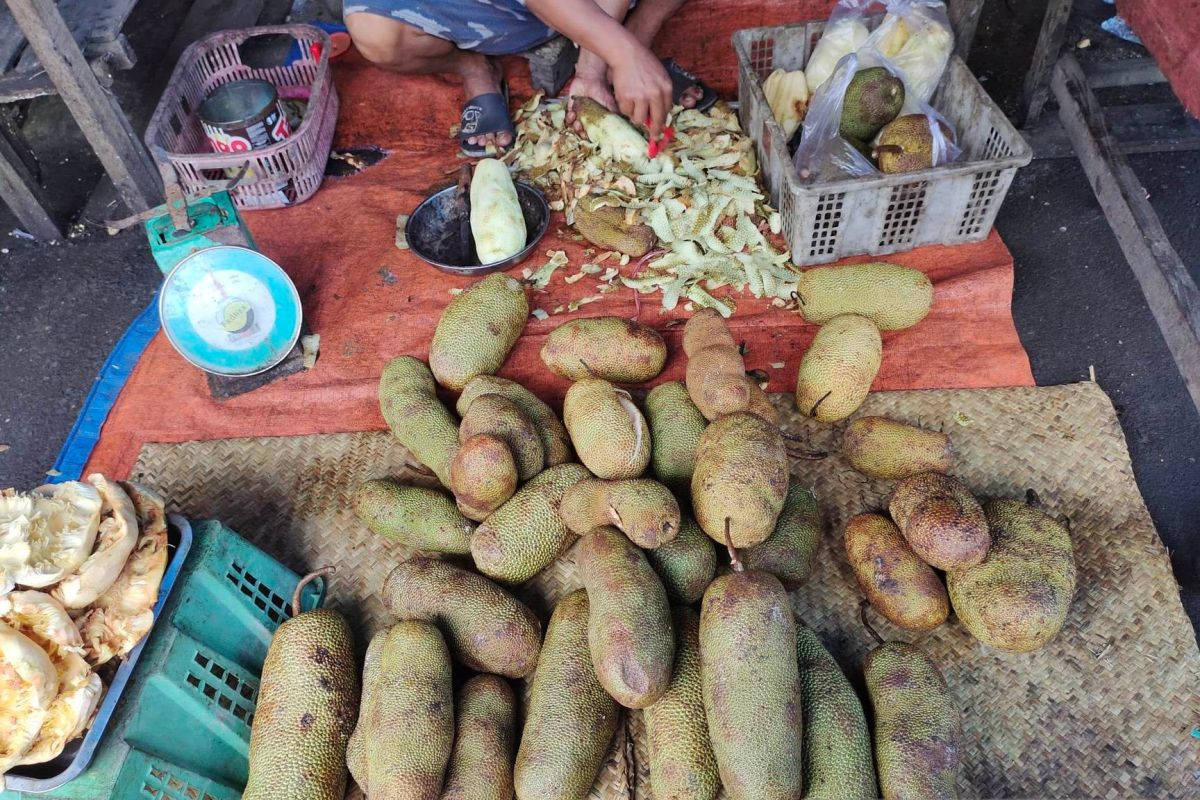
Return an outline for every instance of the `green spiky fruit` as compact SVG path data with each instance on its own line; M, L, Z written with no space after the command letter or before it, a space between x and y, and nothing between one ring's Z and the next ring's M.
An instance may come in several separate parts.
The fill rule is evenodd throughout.
M586 591L579 590L560 600L550 619L538 664L530 687L528 707L514 771L516 795L519 800L582 800L594 784L620 721L620 708L599 682L593 664L588 642L589 605Z
M927 471L904 479L895 485L888 507L891 516L916 554L933 567L948 571L960 570L980 563L986 556L990 543L987 521L982 508L963 482L951 476Z
M355 510L360 519L376 534L414 549L455 554L465 554L470 552L470 538L476 526L460 512L451 498L443 492L416 486L406 486L389 479L366 480L355 492Z
M450 488L449 465L459 446L458 422L436 397L436 384L428 366L417 359L406 355L391 360L385 367L381 376L378 393L382 415L395 437L419 461L435 473L443 486Z
M473 377L483 374L493 374L499 370L525 327L530 311L524 288L521 283L502 272L496 272L467 287L449 303L438 322L431 342L429 360L431 370L439 383L451 390L461 391Z
M542 471L545 465L543 443L532 422L514 401L500 395L482 394L473 401L462 419L459 432L460 444L479 434L489 434L503 440L508 447L517 466L518 480L525 482Z
M690 484L695 465L696 450L707 421L690 397L684 384L678 381L670 381L654 387L647 395L644 406L652 443L650 471L656 479L677 493L686 495L690 490Z
M535 666L540 646L541 626L535 614L521 602L491 581L475 573L441 560L419 557L401 563L388 574L380 593L384 606L399 619L411 619L435 623L443 633L457 660L472 669L517 678L528 676Z
M837 422L853 414L866 399L881 363L882 342L879 330L871 320L857 314L842 314L822 325L802 358L797 377L796 408L803 414L823 422Z
M802 314L808 323L823 324L842 314L857 314L868 318L881 330L899 330L915 325L927 316L933 301L933 285L923 271L887 262L867 262L863 263L816 267L803 271L797 281L796 290Z
M479 375L468 382L457 402L456 410L460 416L465 414L474 400L482 394L498 394L515 402L533 424L542 440L546 468L574 460L566 428L551 407L527 389L514 381L491 375Z
M564 400L564 421L575 449L584 465L597 477L610 480L635 478L640 476L649 464L651 449L651 439L645 419L627 392L604 380L588 379L573 383Z
M895 625L912 631L928 631L945 622L949 612L949 602L946 590L937 574L915 554L894 523L883 515L867 513L854 516L845 524L844 541L847 557L860 588L874 607Z
M612 527L601 527L592 531L582 539L575 556L588 594L590 608L588 630L590 652L601 684L622 705L629 708L643 708L655 702L668 688L674 656L674 637L665 589L643 554L624 534Z
M924 429L880 416L860 417L847 425L842 436L841 452L853 468L870 477L892 480L899 480L924 472L948 472L952 461L952 448L950 438L944 434Z
M512 452L504 440L490 434L476 434L464 440L450 465L451 488L455 495L457 507L462 515L472 520L483 521L514 494L519 483L517 468ZM470 548L468 536L467 553Z
M741 557L746 568L762 570L776 575L788 590L797 588L808 579L821 538L822 524L816 499L811 491L793 482L789 487L775 529L765 541L743 551Z
M671 603L690 605L700 600L705 590L714 577L717 566L717 557L713 542L690 516L681 515L679 533L673 541L646 552L646 557L661 579Z
M561 377L576 381L588 378L598 378L617 383L640 383L651 380L663 370L667 352L663 339L654 329L623 317L606 316L571 320L561 325L549 334L541 350L541 359L550 370Z
M677 500L665 486L649 479L636 479L617 481L590 479L579 482L566 491L559 511L566 525L576 534L583 535L599 526L613 525L627 535L633 543L642 548L654 549L674 540L678 534L680 523L680 510Z
M514 795L512 768L516 743L516 709L513 691L506 681L496 675L476 675L463 684L455 700L456 720L454 747L449 762L445 784L440 800L512 800Z

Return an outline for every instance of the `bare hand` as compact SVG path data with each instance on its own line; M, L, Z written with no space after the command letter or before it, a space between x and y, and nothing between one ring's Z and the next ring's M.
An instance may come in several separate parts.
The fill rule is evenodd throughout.
M604 76L596 77L581 75L577 73L570 86L566 120L568 124L572 125L576 132L582 134L582 125L577 121L574 106L574 98L587 97L592 99L612 112L616 110L617 104L607 80Z
M609 65L613 88L619 110L633 121L648 126L652 139L658 140L672 106L672 81L659 59L647 48L639 44L630 50L623 59L615 60Z

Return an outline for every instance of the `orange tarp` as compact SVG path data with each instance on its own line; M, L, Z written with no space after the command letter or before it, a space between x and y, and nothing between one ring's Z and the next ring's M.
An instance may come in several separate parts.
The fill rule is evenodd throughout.
M436 321L451 296L448 290L469 282L439 273L393 245L396 214L407 213L433 189L447 184L459 161L448 131L457 120L461 97L457 83L443 78L398 76L375 70L352 53L335 64L341 107L336 146L378 145L391 152L385 160L347 179L329 179L311 200L294 208L247 213L245 218L261 250L286 268L299 289L308 326L322 337L317 368L221 403L211 398L204 375L186 364L159 333L148 347L108 418L87 469L126 476L143 443L383 429L376 397L377 377L387 360L402 353L425 357ZM1011 319L1012 258L996 233L974 245L923 248L889 258L924 270L935 283L935 302L930 316L913 329L885 334L883 363L875 390L1033 385L1032 373ZM799 3L693 0L665 34L662 51L699 72L727 97L736 90L736 64L728 42L733 29L822 16L828 6ZM748 344L747 366L769 373L772 392L793 390L799 358L816 330L791 312L740 296L731 325L736 337ZM636 313L633 292L623 289L575 313L531 321L501 374L517 379L551 401L559 403L568 385L542 368L538 355L544 336L570 316ZM545 250L562 249L571 257L571 265L560 269L545 292L531 294L531 305L549 310L595 292L595 281L586 279L568 286L562 279L583 264L582 244L572 241L557 215L538 253L525 266L541 266ZM640 320L662 328L672 354L662 379L682 378L679 325L687 312L660 313L658 295L642 298ZM520 60L506 63L516 101L529 95L528 71Z

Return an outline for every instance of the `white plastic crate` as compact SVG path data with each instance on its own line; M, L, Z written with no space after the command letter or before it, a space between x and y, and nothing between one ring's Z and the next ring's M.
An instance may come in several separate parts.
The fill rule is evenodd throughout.
M956 163L917 172L803 184L796 175L783 130L774 119L762 89L762 81L776 68L792 70L803 68L826 23L822 20L790 25L739 30L732 36L739 63L739 112L741 124L756 143L762 174L773 204L781 211L784 232L796 265L827 263L852 255L883 255L929 244L957 244L986 238L1017 169L1031 162L1031 148L958 57L952 56L931 104L954 126L963 155Z

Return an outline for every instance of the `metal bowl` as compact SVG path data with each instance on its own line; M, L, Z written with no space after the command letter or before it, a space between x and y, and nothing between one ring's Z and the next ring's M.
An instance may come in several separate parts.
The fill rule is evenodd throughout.
M469 226L469 214L456 200L457 186L453 185L434 193L421 202L408 218L405 227L405 237L412 252L439 270L460 276L476 276L503 269L521 262L529 256L547 231L551 212L545 197L539 189L522 181L515 181L515 186L525 222L527 234L526 245L520 252L504 260L484 265L479 264Z

